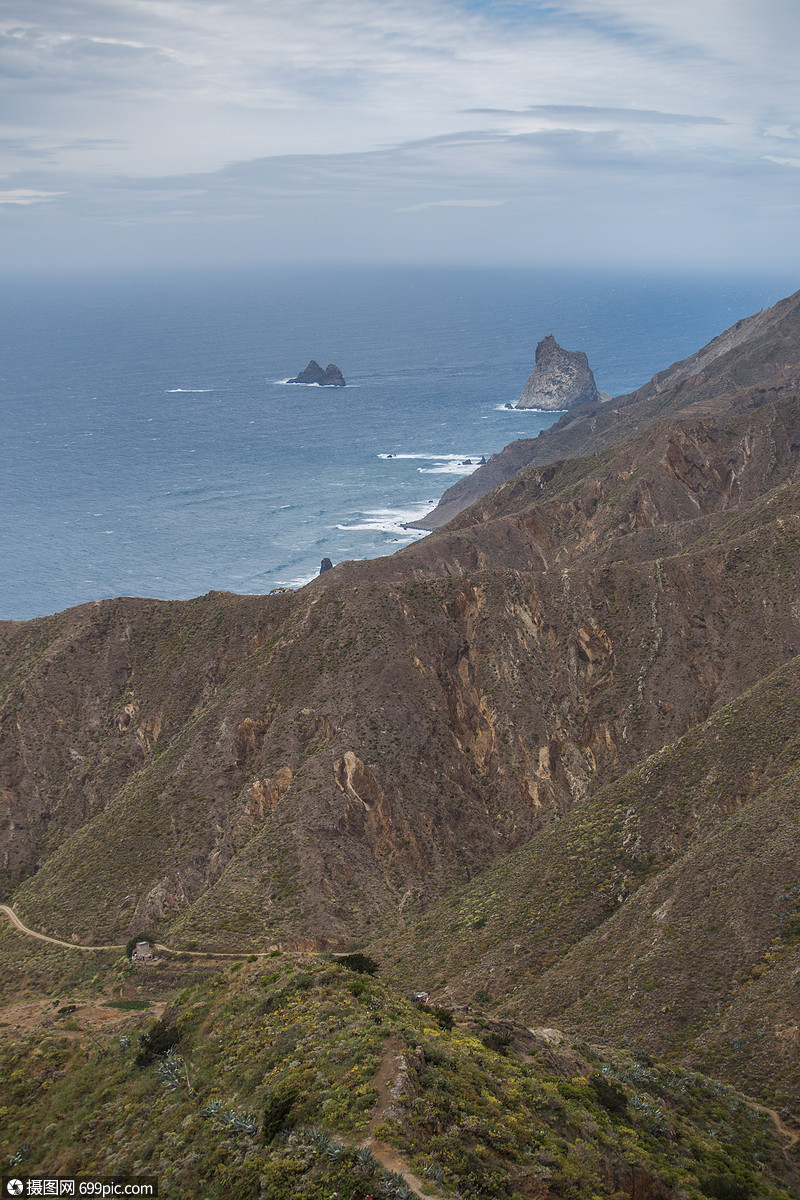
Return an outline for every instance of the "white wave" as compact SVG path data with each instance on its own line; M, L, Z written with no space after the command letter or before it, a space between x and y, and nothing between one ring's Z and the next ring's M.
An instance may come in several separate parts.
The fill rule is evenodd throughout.
M381 532L394 535L394 540L410 541L419 536L423 536L425 531L411 530L406 529L407 523L419 519L431 511L436 502L432 501L411 509L400 510L396 509L381 509L364 512L361 520L347 524L338 524L335 528L349 532L361 531L374 533Z
M507 412L516 414L528 412L538 414L562 413L569 410L557 410L533 408L517 408L515 406L505 403L495 405L495 411Z
M206 393L214 391L216 389L208 388L175 388L171 389L167 389L165 394L184 393Z
M270 381L273 385L290 385L296 387L325 387L332 391L341 390L341 385L324 385L316 382L308 383L296 383L288 378L283 379L278 379ZM361 386L356 384L346 384L346 388L353 388Z
M378 453L378 457L385 460L392 459L419 460L426 460L434 462L448 462L463 461L470 457L473 461L481 458L481 453L395 453Z
M436 467L429 468L417 467L418 473L429 474L437 474L466 475L471 473L476 469L479 464L474 462L470 465L465 465L458 463L452 463Z

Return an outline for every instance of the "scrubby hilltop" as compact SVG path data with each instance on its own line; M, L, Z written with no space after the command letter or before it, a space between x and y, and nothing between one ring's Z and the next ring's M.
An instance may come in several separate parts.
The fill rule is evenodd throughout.
M590 418L574 412L538 442L535 461L428 537L388 559L340 565L295 594L246 598L218 592L186 603L123 599L87 605L50 618L3 625L0 732L3 887L29 925L67 941L119 943L146 928L175 948L235 953L368 947L398 982L532 1023L562 1025L588 1042L606 1041L680 1059L793 1111L797 1091L800 871L798 706L800 646L800 295L730 330L698 355Z

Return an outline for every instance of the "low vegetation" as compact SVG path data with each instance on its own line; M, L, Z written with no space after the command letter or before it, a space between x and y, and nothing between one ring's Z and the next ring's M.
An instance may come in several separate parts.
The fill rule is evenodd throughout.
M565 1042L557 1047L516 1025L499 1035L476 1014L455 1013L404 998L376 975L353 971L338 961L280 955L211 972L172 996L158 1021L135 1009L120 1010L114 1028L69 1036L57 1028L37 1029L0 1043L0 1072L4 1078L2 1156L8 1164L24 1149L28 1174L155 1175L169 1200L260 1198L278 1200L414 1196L407 1175L422 1182L432 1195L478 1200L516 1200L542 1194L568 1199L679 1194L687 1200L741 1195L760 1200L789 1200L791 1172L768 1117L735 1091L697 1073L661 1065L646 1057ZM382 1147L392 1148L402 1172L381 1165ZM107 983L120 968L113 963L103 973ZM161 968L144 971L154 987Z

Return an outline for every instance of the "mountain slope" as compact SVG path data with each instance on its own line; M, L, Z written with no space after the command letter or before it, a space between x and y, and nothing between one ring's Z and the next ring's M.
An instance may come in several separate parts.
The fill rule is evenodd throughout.
M800 879L796 850L796 659L800 649L800 410L791 361L800 342L800 298L791 298L627 400L633 420L595 426L592 453L557 459L519 474L425 539L388 559L341 564L295 594L256 598L214 593L183 604L125 598L86 606L46 619L0 625L0 863L3 889L31 928L88 945L119 943L146 929L178 948L237 952L341 947L374 941L403 979L468 998L478 991L509 1013L557 1021L596 1041L598 1028L709 1067L783 1102L794 1087L794 890ZM772 1030L758 1026L759 1002Z
M137 1001L107 1001L105 1027L93 1032L85 1026L88 996L73 993L68 1016L52 1010L25 1036L0 1046L0 1067L6 1085L0 1146L6 1159L22 1153L25 1174L80 1176L95 1173L155 1178L170 1199L301 1200L392 1198L466 1196L479 1200L585 1200L589 1195L617 1200L697 1200L714 1195L790 1200L799 1174L769 1116L744 1096L702 1075L645 1060L625 1051L599 1050L519 1026L416 1006L377 978L354 974L338 963L280 955L264 963L236 962L223 971L195 969L174 1001L164 1009L136 1012ZM176 968L164 963L147 971L146 994L163 996L163 976ZM131 988L136 969L114 963Z
M396 963L394 973L408 985L431 987L464 1003L478 994L518 1018L564 1027L582 1037L602 1035L613 1043L629 1038L637 1045L693 1063L792 1106L800 1088L797 1043L797 988L800 977L800 658L795 658L687 733L593 795L535 839L372 949Z
M120 600L8 629L3 768L9 815L4 836L10 880L40 867L18 895L24 913L56 935L111 941L143 925L177 919L186 936L341 939L363 929L368 916L424 902L527 839L615 773L676 736L797 652L800 501L798 405L784 401L739 416L672 423L621 448L520 477L449 527L389 560L341 566L294 596L257 599L215 594L184 606Z

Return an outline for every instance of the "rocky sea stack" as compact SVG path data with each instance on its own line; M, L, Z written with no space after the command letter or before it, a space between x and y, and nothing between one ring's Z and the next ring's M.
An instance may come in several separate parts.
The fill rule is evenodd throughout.
M288 383L307 384L316 384L320 386L330 386L345 387L346 383L341 371L336 365L331 363L324 369L314 360L310 360L308 365L298 376L287 381Z
M551 333L536 345L535 366L528 379L516 408L555 411L567 410L589 402L598 401L600 397L586 354L580 351L567 351L560 347Z

